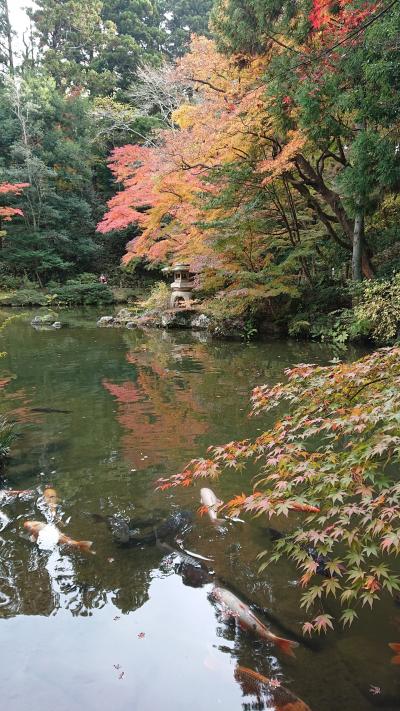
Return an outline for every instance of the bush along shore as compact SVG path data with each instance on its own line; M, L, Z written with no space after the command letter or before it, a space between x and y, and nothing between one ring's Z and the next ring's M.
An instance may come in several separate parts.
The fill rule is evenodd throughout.
M64 283L50 282L44 287L40 287L37 282L33 282L29 280L12 280L0 286L0 307L45 307L104 306L116 304L125 304L133 302L142 294L143 288L141 284L130 286L120 286L113 283L109 284L100 282L97 274L85 273L68 280Z
M241 311L232 310L221 294L219 299L205 299L192 301L188 306L175 309L170 309L170 289L164 282L155 283L146 301L137 301L133 307L123 308L115 314L102 316L97 323L98 327L137 328L156 328L202 330L223 338L238 338L250 340L260 337L289 337L301 340L312 340L332 343L336 347L340 348L351 342L369 345L392 345L400 339L400 272L390 278L364 282L354 287L334 287L323 295L325 300L324 307L306 299L284 306L278 311L271 312L265 306Z

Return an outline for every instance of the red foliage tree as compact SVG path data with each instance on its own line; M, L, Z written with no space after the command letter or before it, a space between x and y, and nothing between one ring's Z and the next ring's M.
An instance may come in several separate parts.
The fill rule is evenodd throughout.
M6 182L4 183L0 183L0 195L12 194L13 195L20 195L23 189L29 187L29 183L19 183L13 184ZM0 208L0 218L7 222L11 220L14 216L18 215L22 216L23 214L22 209L4 206Z

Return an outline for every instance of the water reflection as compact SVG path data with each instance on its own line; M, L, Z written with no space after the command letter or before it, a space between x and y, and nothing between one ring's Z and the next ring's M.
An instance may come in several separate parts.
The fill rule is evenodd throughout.
M55 697L58 711L113 709L183 711L189 704L193 711L275 708L272 691L249 686L249 678L237 671L240 667L277 681L316 711L366 711L381 702L391 711L398 707L399 682L385 645L399 636L391 603L377 607L373 617L364 615L352 632L342 634L340 630L323 640L319 651L300 645L295 661L281 656L279 651L228 621L209 599L215 581L270 613L276 634L300 633L306 615L300 608L296 573L288 560L258 576L256 554L272 544L261 521L227 526L222 532L198 516L191 531L182 536L181 547L214 560L198 565L182 552L175 538L162 546L119 547L106 526L95 522L91 514L120 515L129 518L162 518L179 509L195 512L199 505L199 489L154 492L155 479L177 472L191 457L203 454L209 445L256 433L266 423L247 418L250 390L254 385L281 380L283 369L297 362L327 362L333 355L329 348L314 344L279 343L251 344L212 342L202 334L100 330L69 315L69 331L35 332L28 323L16 322L4 333L4 348L9 354L1 363L0 380L2 391L0 410L22 424L4 487L36 490L34 498L0 503L0 619L5 654L0 668L3 702L11 711L25 711L28 693L30 711L53 711ZM93 540L96 556L57 546L51 551L43 551L23 533L25 520L50 521L42 493L50 481L58 495L57 524L62 532L78 540ZM225 500L247 484L247 475L235 475L216 484L216 495ZM372 683L383 689L378 699L368 691ZM333 600L329 611L337 613Z

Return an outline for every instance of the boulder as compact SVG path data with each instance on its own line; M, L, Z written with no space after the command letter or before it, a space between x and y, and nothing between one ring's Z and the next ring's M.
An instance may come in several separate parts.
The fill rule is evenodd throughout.
M128 309L127 308L123 308L118 311L118 312L115 317L115 320L119 322L125 322L132 321L133 316L132 312Z
M245 330L244 320L239 318L223 319L218 319L192 308L161 310L148 310L139 315L135 315L128 309L121 309L116 316L103 316L97 322L97 327L122 327L130 329L143 328L184 329L196 331L203 331L222 338L241 338Z
M99 318L97 322L97 326L100 327L109 327L114 325L115 321L114 317L112 316L104 316L100 318Z
M32 327L33 326L51 326L55 321L55 315L53 314L39 314L35 316L31 322Z
M210 326L211 322L210 317L205 314L201 313L196 313L191 320L191 328L195 330L208 330Z
M161 314L161 326L164 328L179 328L188 329L192 328L192 321L197 314L191 309L179 309L175 310L171 309L171 310L166 311Z
M239 318L229 318L219 319L211 318L208 330L213 336L221 338L234 339L242 338L245 331L245 324L243 319L238 317Z
M157 328L161 326L161 318L159 314L153 315L143 314L143 315L136 317L132 323L137 327L142 328ZM133 328L132 324L130 327Z

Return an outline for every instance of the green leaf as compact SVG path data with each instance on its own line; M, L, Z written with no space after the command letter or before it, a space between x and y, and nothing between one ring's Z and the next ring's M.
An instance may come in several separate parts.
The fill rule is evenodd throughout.
M350 626L354 620L355 619L359 617L354 609L346 608L343 612L340 618L340 620L343 624L344 628L346 625Z

